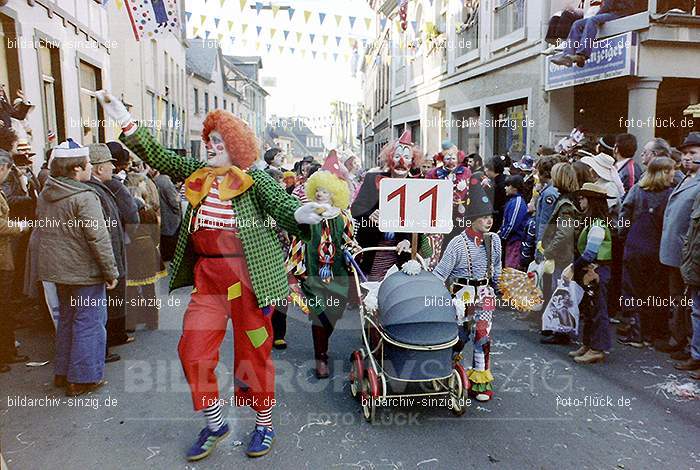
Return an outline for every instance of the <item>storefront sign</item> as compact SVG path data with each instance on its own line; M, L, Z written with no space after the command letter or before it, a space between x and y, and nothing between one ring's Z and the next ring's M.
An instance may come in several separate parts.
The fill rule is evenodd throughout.
M590 59L585 64L583 68L575 65L571 67L560 66L552 63L552 57L548 57L546 61L545 84L546 91L597 81L636 74L637 56L637 36L635 32L629 32L594 42Z

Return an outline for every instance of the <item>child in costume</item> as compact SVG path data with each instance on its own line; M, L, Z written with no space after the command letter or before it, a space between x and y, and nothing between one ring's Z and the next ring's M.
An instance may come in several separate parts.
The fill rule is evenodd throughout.
M501 271L501 241L498 235L489 231L493 225L493 208L477 178L471 178L470 194L466 209L465 220L466 229L449 243L433 273L446 283L456 296L456 304L460 310L463 301L465 306L464 313L457 315L460 326L460 341L455 347L456 351L460 352L472 334L474 348L472 366L468 373L471 393L480 401L489 401L493 395L492 387L493 377L490 370L490 334L492 323L492 316L495 309L495 291Z
M320 379L329 377L328 360L328 343L336 323L341 317L346 307L349 294L350 285L347 266L344 256L344 249L355 247L353 224L352 219L347 211L350 195L347 183L338 176L337 168L338 158L333 150L326 161L322 170L313 174L306 183L306 193L309 200L332 205L342 210L338 216L311 227L311 237L310 241L294 240L287 268L300 280L301 289L305 296L311 322L316 365L315 374Z
M289 294L283 254L268 218L272 217L285 231L306 240L310 235L309 225L338 214L331 206L314 203L303 205L290 195L263 170L251 168L258 157L259 144L252 131L244 122L223 110L212 111L205 118L202 137L207 147L206 162L179 155L162 147L145 127L137 126L123 104L104 90L96 93L107 114L122 127L121 141L149 165L172 178L185 180L186 197L189 202L171 266L170 290L194 284L192 296L184 318L183 330L178 349L184 372L191 389L194 409L205 413L207 424L187 454L188 461L204 459L230 431L223 419L215 371L218 361L219 349L226 333L228 318L232 319L234 334L234 372L235 405L248 405L257 412L255 427L246 453L250 457L258 457L269 453L275 435L270 414L275 403L274 386L274 367L271 358L272 341L271 306Z

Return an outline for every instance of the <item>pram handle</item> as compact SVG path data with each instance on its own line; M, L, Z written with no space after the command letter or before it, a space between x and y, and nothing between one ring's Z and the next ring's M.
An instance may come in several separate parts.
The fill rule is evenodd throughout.
M352 253L353 258L356 259L361 254L366 252L389 251L396 251L396 247L368 247ZM421 255L417 253L416 258L422 265L423 269L428 270L425 260Z

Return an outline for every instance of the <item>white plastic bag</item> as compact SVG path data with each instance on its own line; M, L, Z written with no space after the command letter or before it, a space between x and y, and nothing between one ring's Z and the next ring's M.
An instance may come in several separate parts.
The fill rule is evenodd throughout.
M573 281L568 282L559 278L556 288L549 301L542 317L542 330L546 330L561 333L573 333L578 335L580 321L579 305L583 297L584 292L583 288Z

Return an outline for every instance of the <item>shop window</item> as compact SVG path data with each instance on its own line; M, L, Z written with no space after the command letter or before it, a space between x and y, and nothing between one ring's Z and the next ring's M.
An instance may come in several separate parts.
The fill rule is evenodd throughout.
M524 28L525 16L525 0L495 0L495 4L493 16L494 16L493 22L494 26L493 31L494 35L494 39L501 39Z
M199 90L196 88L194 88L193 91L194 112L194 114L199 114L200 112L199 94Z
M498 155L507 155L516 160L525 153L527 142L527 100L520 100L492 107L495 120L494 127L494 153Z
M38 48L39 63L42 89L42 102L43 120L47 136L50 130L55 133L59 142L65 140L65 125L63 111L62 78L60 64L60 49L44 41L40 41Z
M102 88L101 69L80 60L79 70L81 116L83 133L82 140L84 145L104 141L104 127L102 124L102 110L98 103L96 95L96 91Z
M473 153L479 153L480 126L479 121L480 116L478 108L458 112L453 114L453 120L458 123L457 128L457 146L464 151L466 155Z
M8 100L12 100L18 90L21 89L21 80L19 71L18 40L16 33L14 20L4 15L0 14L0 87L3 88Z

